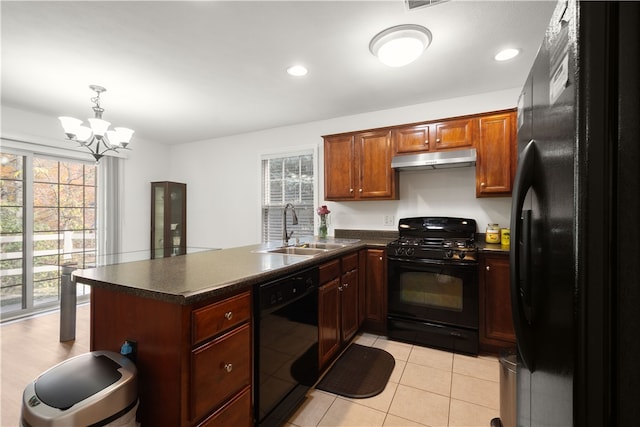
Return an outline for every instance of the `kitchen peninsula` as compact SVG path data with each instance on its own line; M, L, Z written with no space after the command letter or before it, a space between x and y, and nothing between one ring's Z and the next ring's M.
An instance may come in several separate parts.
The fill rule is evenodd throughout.
M313 256L266 253L263 244L106 266L75 272L76 282L92 286L90 349L118 351L125 340L135 341L139 383L140 405L138 416L143 425L201 426L212 425L250 426L253 422L252 401L252 360L254 356L252 322L254 289L263 283L352 254L373 249L380 251L384 244L364 240L352 241L335 249L319 252Z

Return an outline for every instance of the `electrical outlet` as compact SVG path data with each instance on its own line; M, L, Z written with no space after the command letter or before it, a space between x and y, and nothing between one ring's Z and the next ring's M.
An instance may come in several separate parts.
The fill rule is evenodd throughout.
M394 215L384 215L383 221L383 225L386 226L395 226Z

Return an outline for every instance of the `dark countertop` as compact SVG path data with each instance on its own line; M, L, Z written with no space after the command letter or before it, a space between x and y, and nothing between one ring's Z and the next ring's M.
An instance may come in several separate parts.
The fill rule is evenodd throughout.
M510 251L510 246L504 246L500 244L495 244L487 243L483 240L476 240L476 245L480 253L503 253L508 255Z
M123 263L75 271L74 276L77 282L92 286L106 288L149 298L180 304L190 304L214 298L236 290L250 287L323 262L357 250L369 247L376 248L384 247L389 240L385 238L377 239L367 236L371 238L356 240L342 248L333 250L311 257L277 254L261 253L255 252L266 247L259 244L227 249L200 252L172 257Z

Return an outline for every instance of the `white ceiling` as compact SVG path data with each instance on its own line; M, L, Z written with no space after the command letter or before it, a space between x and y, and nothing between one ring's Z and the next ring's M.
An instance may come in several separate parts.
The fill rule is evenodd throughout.
M401 0L353 1L297 1L112 1L108 2L86 1L1 1L2 105L52 116L69 115L84 119L92 116L90 83L108 88L102 96L105 119L116 125L135 129L137 138L171 144L190 142L241 133L517 87L523 85L556 2L530 1L451 1L409 12ZM407 22L428 27L434 36L431 45L419 60L403 68L388 68L371 55L367 47L372 37L384 29ZM523 54L503 64L491 59L503 47L519 47ZM287 76L285 69L298 62L308 67L310 73L304 78Z

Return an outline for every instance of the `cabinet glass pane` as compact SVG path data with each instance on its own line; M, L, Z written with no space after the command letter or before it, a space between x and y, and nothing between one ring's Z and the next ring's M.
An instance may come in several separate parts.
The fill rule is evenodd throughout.
M162 257L164 245L164 203L165 191L163 186L154 186L154 193L155 214L154 221L154 251L156 251L156 256Z

